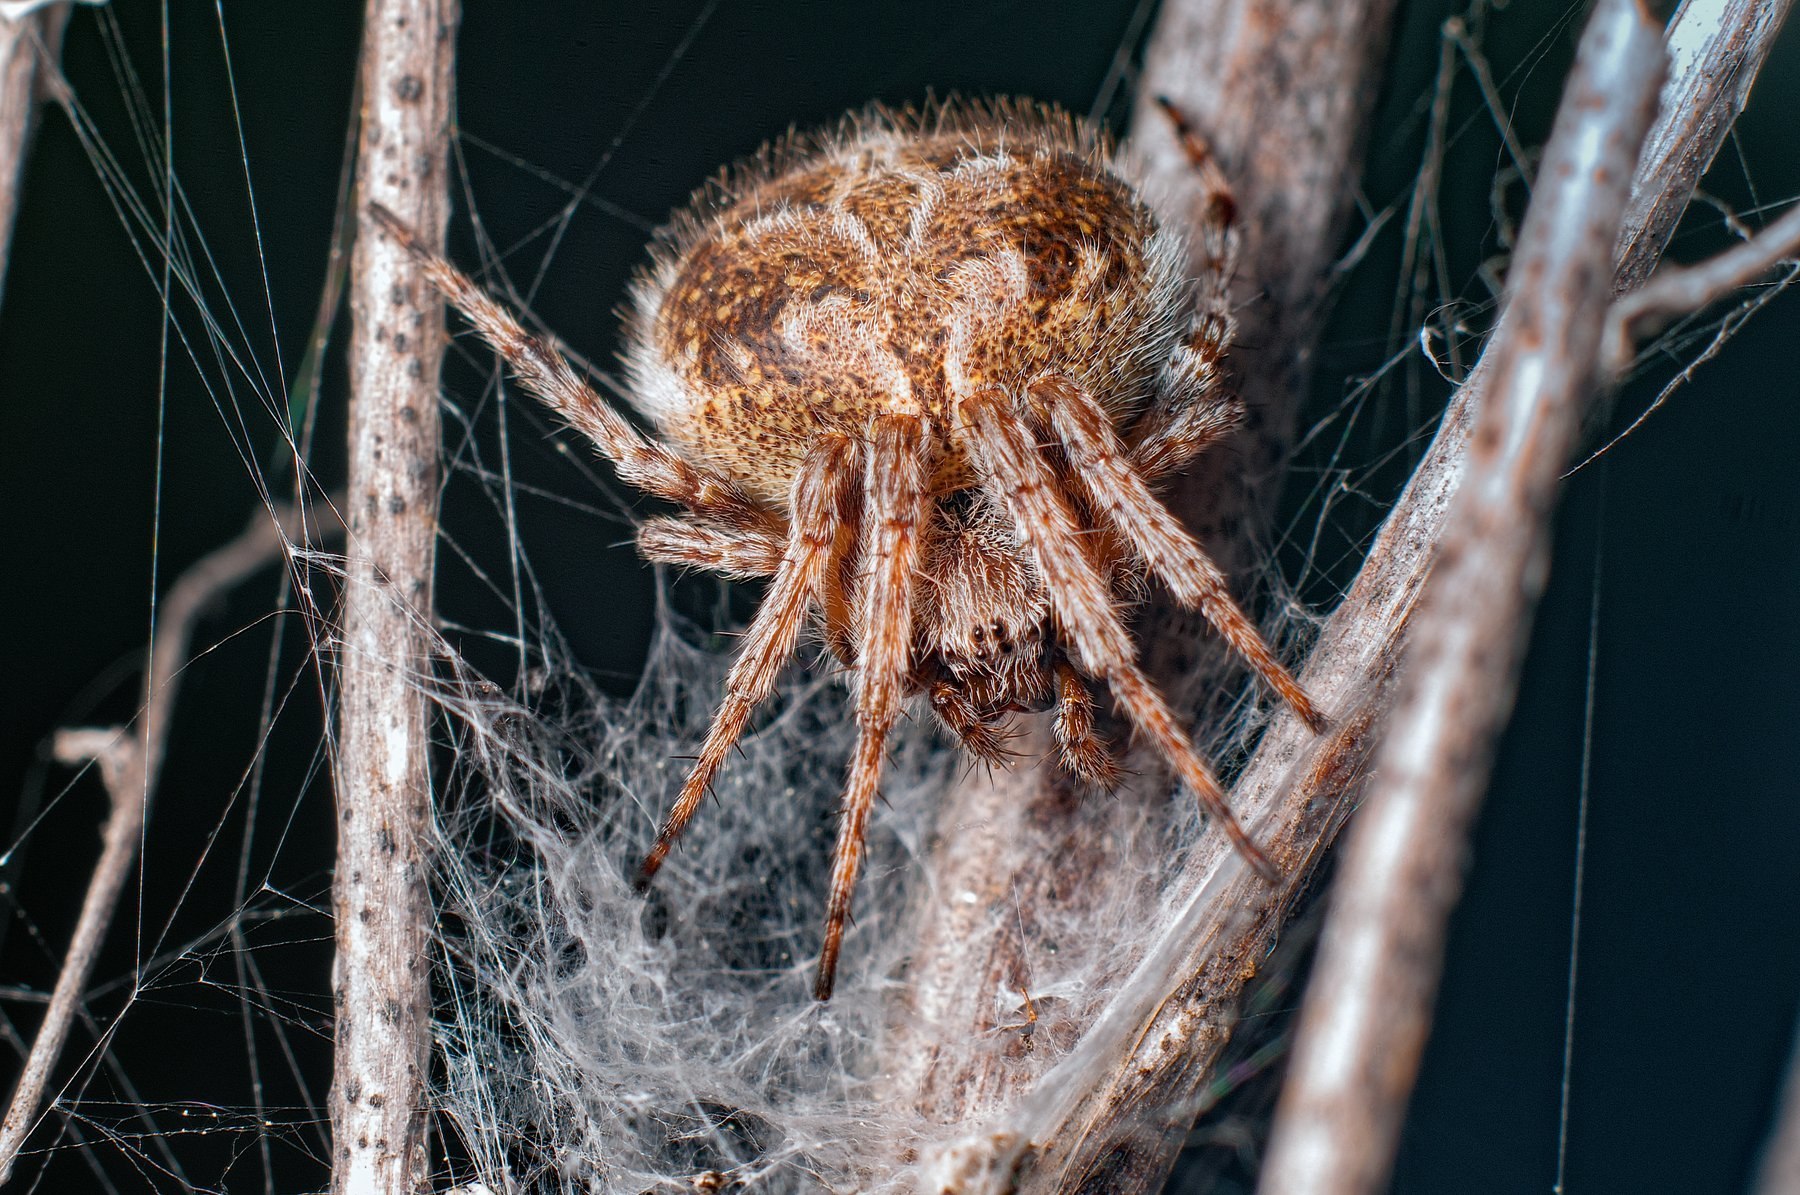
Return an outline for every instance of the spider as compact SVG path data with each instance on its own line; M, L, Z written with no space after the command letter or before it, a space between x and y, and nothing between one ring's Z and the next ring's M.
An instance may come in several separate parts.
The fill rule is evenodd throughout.
M853 680L857 739L845 784L815 996L829 999L890 732L907 699L922 694L937 719L978 759L1003 761L1007 715L1052 708L1060 763L1085 783L1115 784L1120 766L1095 726L1090 681L1104 682L1127 721L1158 750L1263 878L1276 872L1231 813L1213 773L1140 663L1123 618L1151 577L1203 617L1315 731L1324 719L1230 595L1223 573L1154 493L1154 486L1232 429L1242 410L1220 373L1234 326L1227 296L1236 241L1231 195L1218 168L1171 107L1206 193L1199 237L1207 265L1197 286L1185 276L1186 246L1141 200L1103 133L1057 108L1004 100L896 112L873 106L820 135L792 137L717 177L659 233L631 290L624 355L630 398L659 434L646 437L592 390L556 351L383 211L374 214L529 388L613 462L623 480L688 512L648 519L637 539L646 558L768 581L705 741L639 873L646 884L662 864L812 619Z

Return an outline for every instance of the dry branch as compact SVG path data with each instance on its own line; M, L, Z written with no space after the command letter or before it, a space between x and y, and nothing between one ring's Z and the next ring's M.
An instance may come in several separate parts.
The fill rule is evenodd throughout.
M102 834L103 849L88 886L65 960L0 1130L0 1186L6 1182L27 1136L37 1123L43 1094L59 1057L123 887L136 859L148 808L160 771L169 723L197 619L214 600L283 555L294 536L304 533L299 518L291 511L274 516L259 514L240 537L207 555L183 573L158 606L157 630L146 670L147 698L134 732L124 727L66 730L57 734L54 751L58 761L72 766L96 762L112 806Z
M1636 340L1657 330L1667 318L1698 312L1732 293L1758 281L1783 262L1791 262L1800 250L1800 205L1796 205L1775 222L1753 238L1700 264L1661 270L1645 285L1622 296L1610 309L1604 341L1606 369L1616 375L1627 369Z
M0 14L0 297L3 292L23 176L40 98L39 69L43 61L56 62L70 11L68 3L57 3L13 16Z
M1260 1190L1275 1195L1355 1195L1383 1190L1431 1018L1449 913L1460 890L1467 836L1485 789L1495 742L1511 708L1528 631L1548 574L1551 516L1584 408L1596 383L1622 210L1665 70L1660 31L1635 0L1605 0L1590 18L1559 113L1512 267L1503 319L1486 354L1487 384L1462 479L1419 612L1399 697L1375 765L1376 784L1350 835L1306 1002Z
M1104 1104L1123 1057L1117 1031L1102 1034L1108 1044L1075 1071L1005 1064L995 1055L936 1049L993 1031L995 990L1021 987L1033 961L1054 957L1054 943L1033 911L1053 910L1057 921L1082 919L1131 899L1157 900L1157 886L1133 872L1144 867L1139 825L1173 811L1167 787L1151 784L1118 799L1084 799L1050 768L972 775L952 790L938 818L932 887L915 913L917 943L903 1025L885 1046L894 1089L937 1123L965 1123L1030 1086L1075 1100L1086 1089L1101 1093L1102 1106L1112 1108L1070 1124L1070 1110L1031 1106L1028 1124L988 1125L948 1152L934 1169L945 1184L1006 1180L1032 1142L1045 1144L1022 1188L1052 1190L1086 1181L1108 1190L1158 1190L1177 1153L1191 1117L1182 1111L1225 1037L1220 1029L1241 981L1218 988L1209 1030L1188 1035L1125 1103ZM1201 464L1174 500L1209 549L1243 583L1303 393L1323 278L1337 246L1359 159L1362 120L1373 95L1392 5L1385 0L1165 4L1149 46L1132 145L1167 219L1186 225L1195 213L1199 183L1167 120L1151 101L1164 95L1191 118L1232 179L1243 237L1240 342L1252 346L1234 355L1250 417L1229 451ZM1144 633L1148 659L1174 696L1192 709L1195 694L1218 676L1186 653L1204 632L1194 617L1163 611ZM1232 868L1209 836L1194 855Z
M1657 187L1636 186L1622 222L1617 293L1635 290L1649 275L1669 241L1699 179L1705 174L1746 102L1752 86L1792 4L1792 0L1687 0L1669 25L1666 37L1671 67L1661 95L1661 116L1646 140L1637 171L1638 180L1659 180Z
M405 249L378 233L366 212L376 203L398 214L428 244L441 251L448 207L447 155L458 0L370 0L365 10L356 211L359 224L352 266L350 469L346 503L349 525L335 768L339 823L334 909L338 955L334 974L335 1066L330 1102L333 1131L332 1188L336 1195L411 1195L424 1187L427 1171L425 1092L429 1053L430 910L423 853L430 814L426 698L416 678L431 665L429 619L437 522L438 374L445 341L442 307Z
M1125 1183L1127 1177L1090 1166L1160 1140L1171 1153L1195 1110L1189 1094L1204 1084L1224 1042L1239 993L1275 941L1290 908L1347 815L1365 773L1373 732L1387 704L1397 656L1463 469L1472 418L1491 371L1479 364L1450 405L1430 450L1385 524L1348 596L1326 623L1301 679L1337 718L1336 734L1316 742L1293 719L1277 716L1233 792L1233 803L1291 878L1279 900L1258 897L1217 853L1196 855L1182 883L1187 906L1161 936L1076 1053L1040 1077L1024 1113L970 1135L940 1172L952 1178L1011 1180L1010 1168L1030 1164L1044 1186L1076 1186L1086 1177ZM954 869L931 897L942 902L965 891L979 896L960 915L928 910L925 962L939 960L953 983L991 993L996 982L1016 986L1023 925L1008 939L992 909L1012 873L1023 891L1036 869L1064 882L1050 898L1073 904L1109 873L1097 844L1109 827L1045 776L1030 772L962 786L940 825L981 840L939 853L940 865L967 854L962 876L985 875L983 884L959 889ZM1664 96L1708 98L1665 106L1634 184L1614 285L1647 277L1691 196L1694 182L1719 149L1773 40L1769 23L1752 0L1700 0L1685 7L1670 29L1689 50L1677 56ZM972 1104L991 1077L977 1074L944 1077L927 1071L926 1110L944 1114L957 1108L944 1093ZM993 1006L970 1003L946 1028L984 1031ZM1055 1149L1058 1173L1043 1176L1049 1155L1032 1160L1034 1150ZM1152 1173L1138 1173L1129 1184L1154 1185ZM1200 60L1212 56L1202 42L1188 51ZM1260 367L1246 366L1251 381L1266 377Z
M1685 208L1696 181L1724 141L1773 42L1779 20L1790 6L1783 0L1758 5L1754 0L1698 0L1685 6L1672 23L1666 37L1676 52L1662 94L1662 112L1645 140L1617 248L1617 262L1612 283L1615 293L1647 278ZM1472 420L1495 378L1490 356L1485 356L1450 406L1431 450L1389 520L1349 598L1335 613L1311 664L1318 668L1331 654L1332 635L1356 626L1387 641L1390 655L1405 627L1406 617L1444 531L1449 498L1462 476ZM1772 261L1785 246L1777 229L1757 239L1766 260ZM1343 1143L1350 1153L1370 1148L1351 1139L1362 1131L1353 1127ZM1630 307L1614 307L1608 319L1622 329ZM1438 955L1429 951L1421 964L1435 974ZM1358 1053L1378 1053L1383 1047L1373 1042L1355 1047Z

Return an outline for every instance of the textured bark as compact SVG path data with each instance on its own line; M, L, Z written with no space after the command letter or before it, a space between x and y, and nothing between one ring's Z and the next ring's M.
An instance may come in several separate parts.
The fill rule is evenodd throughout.
M1752 238L1697 265L1662 269L1643 286L1623 295L1610 310L1604 344L1605 367L1617 374L1629 366L1636 341L1660 329L1670 319L1699 311L1763 279L1783 263L1793 263L1800 248L1800 205L1796 205Z
M1697 183L1706 172L1747 101L1752 86L1792 4L1792 0L1689 0L1670 24L1667 41L1671 58L1670 71L1661 96L1662 114L1645 143L1637 177L1665 180L1663 187L1636 189L1622 221L1621 262L1616 288L1622 293L1640 286L1663 252Z
M336 1195L409 1195L424 1188L427 1171L425 1090L429 1061L430 911L424 854L430 810L425 675L432 666L430 619L438 492L438 376L445 340L442 306L403 247L377 231L368 210L375 203L399 215L428 244L441 250L447 213L447 150L452 104L452 59L458 15L457 0L370 0L365 14L357 188L358 232L352 266L351 394L347 569L338 687L339 715L336 768L339 833L334 895L337 953L334 977L335 1069L329 1104L333 1126L332 1188Z
M1666 59L1659 29L1635 0L1604 0L1591 17L1548 146L1511 270L1502 320L1484 356L1489 375L1463 473L1408 647L1399 695L1374 767L1376 782L1351 831L1307 996L1260 1190L1271 1195L1373 1195L1385 1187L1431 1019L1449 916L1460 890L1469 833L1486 787L1496 742L1512 706L1530 624L1549 572L1551 519L1583 413L1597 384L1599 349L1613 290L1613 258L1640 148L1654 116Z

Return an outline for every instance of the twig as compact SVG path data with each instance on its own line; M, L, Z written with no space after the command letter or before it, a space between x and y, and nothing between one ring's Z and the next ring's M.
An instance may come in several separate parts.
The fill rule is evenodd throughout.
M1584 406L1599 377L1595 365L1612 291L1612 264L1633 171L1653 116L1666 60L1659 31L1636 0L1603 0L1590 19L1559 112L1511 272L1507 306L1485 360L1489 376L1462 480L1421 607L1401 689L1375 768L1379 781L1352 828L1297 1034L1296 1046L1259 1190L1269 1195L1358 1195L1384 1188L1430 1021L1449 913L1460 890L1467 836L1485 789L1494 746L1512 704L1531 619L1548 571L1551 516Z
M1605 366L1614 375L1622 373L1629 363L1637 338L1655 331L1667 317L1699 311L1733 292L1758 281L1779 265L1791 261L1800 250L1800 203L1752 239L1691 267L1670 267L1657 272L1645 285L1620 297L1609 312L1604 340Z
M70 11L67 3L58 3L14 16L0 14L0 297L3 293L24 170L34 127L39 95L38 73L41 60L56 61Z
M1031 1106L988 1133L972 1133L964 1142L967 1175L981 1159L996 1178L1041 1146L1086 1154L1063 1170L1071 1184L1114 1143L1158 1135L1179 1139L1192 1105L1166 1093L1199 1088L1219 1056L1240 991L1271 949L1291 907L1341 826L1360 788L1373 736L1389 698L1394 668L1468 454L1471 423L1492 372L1483 360L1454 397L1430 449L1385 524L1348 595L1324 625L1302 678L1315 697L1338 715L1338 731L1318 743L1293 718L1278 713L1232 794L1233 803L1291 880L1275 902L1243 890L1217 852L1196 854L1183 879L1186 907L1158 936L1075 1053L1036 1080ZM1631 210L1642 214L1629 240L1621 243L1615 286L1647 276L1690 198L1697 174L1656 169L1660 162L1710 163L1738 109L1668 107L1648 141L1667 150L1646 159L1633 185ZM1045 844L1036 829L1049 817L1071 817L1042 778L1027 774L980 803L976 785L961 790L964 827L982 827L984 818L1000 818L1003 832L1013 829L1038 868L1072 879L1056 898L1070 902L1106 873L1081 871L1096 841L1077 824L1066 841ZM1767 28L1743 16L1754 0L1710 0L1684 8L1673 29L1698 49L1679 57L1665 95L1704 91L1688 79L1753 78L1773 41ZM955 974L962 984L978 988L985 974L1006 974L983 962L990 954L970 928L973 961ZM994 849L992 874L1003 884L1015 855L1004 837ZM1741 105L1745 92L1737 87L1722 102Z
M1792 0L1687 0L1670 24L1666 37L1671 67L1661 95L1661 117L1644 144L1636 177L1663 180L1660 186L1636 188L1621 225L1620 264L1614 293L1630 292L1642 284L1663 252L1699 179L1705 174L1742 109L1769 50L1792 5Z
M429 1053L429 910L424 853L430 810L426 699L416 679L432 660L429 624L437 516L438 376L445 340L442 306L401 246L376 232L366 212L376 203L400 215L425 243L441 251L448 210L447 148L452 108L452 58L459 13L457 0L370 0L365 7L357 191L358 230L352 265L349 533L335 766L339 828L334 896L337 956L334 973L335 1067L329 1104L333 1128L332 1189L335 1195L411 1195L424 1187L427 1170L424 1094Z
M1386 1L1257 0L1232 4L1187 0L1164 5L1147 51L1131 147L1166 218L1179 226L1195 215L1200 184L1169 120L1151 100L1164 95L1200 129L1232 181L1243 239L1238 377L1251 419L1229 447L1186 478L1174 502L1229 571L1246 578L1305 388L1314 316L1351 196L1366 105L1372 97L1392 6ZM1109 1089L1122 1047L1114 1040L1098 1072L1038 1074L1042 1064L1005 1066L955 1046L992 1028L992 993L1019 973L1023 957L1052 958L1057 950L1037 912L1052 910L1057 923L1099 919L1117 924L1120 905L1139 900L1145 925L1159 920L1157 883L1144 881L1143 822L1174 816L1168 788L1151 785L1118 800L1081 800L1051 768L1021 768L1007 774L972 774L946 795L933 863L934 884L916 911L908 1013L884 1049L894 1090L935 1121L977 1126L1026 1090ZM1120 1104L1091 1124L1069 1125L1041 1107L981 1127L932 1166L948 1186L984 1173L1005 1183L1029 1141L1043 1143L1024 1189L1052 1189L1085 1175L1096 1190L1159 1190L1189 1126L1158 1111L1150 1124L1137 1111L1187 1103L1222 1037L1216 1030L1185 1043L1138 1093L1143 1105ZM1190 654L1205 632L1193 617L1161 611L1140 637L1159 677L1191 711L1218 675ZM1125 974L1095 977L1095 990L1110 990Z
M124 727L65 730L56 735L54 750L57 761L72 765L96 762L112 804L103 835L103 849L89 884L64 962L0 1130L0 1184L6 1183L27 1136L36 1125L45 1089L58 1060L124 884L134 864L149 802L154 792L166 744L167 730L197 620L211 602L278 558L302 529L297 515L283 511L276 517L260 513L241 536L211 553L184 572L159 605L158 633L151 649L146 676L148 695L134 733Z

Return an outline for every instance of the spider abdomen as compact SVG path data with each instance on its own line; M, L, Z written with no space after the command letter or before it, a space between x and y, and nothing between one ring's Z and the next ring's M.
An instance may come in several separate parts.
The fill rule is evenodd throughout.
M1153 396L1157 371L1186 328L1182 250L1118 173L1102 137L1064 115L1034 109L997 112L945 108L933 129L918 130L886 114L862 118L822 145L796 146L741 171L702 196L666 230L655 264L639 279L627 353L635 399L663 433L767 501L782 501L807 447L823 431L861 436L879 412L923 415L934 430L933 490L966 485L967 466L956 427L955 404L980 388L998 387L1016 395L1043 375L1066 376L1088 390L1118 420Z

